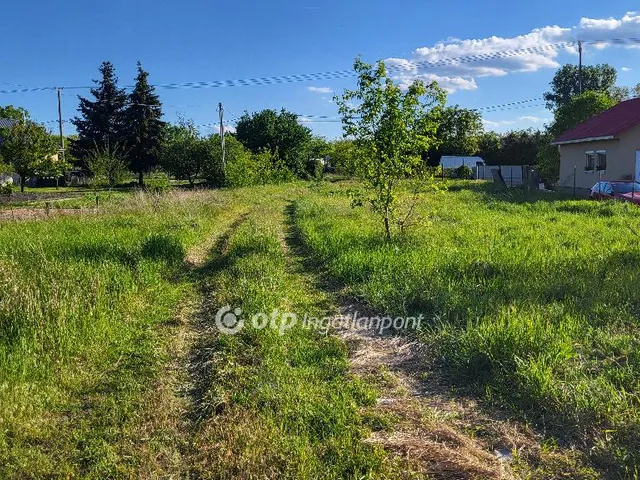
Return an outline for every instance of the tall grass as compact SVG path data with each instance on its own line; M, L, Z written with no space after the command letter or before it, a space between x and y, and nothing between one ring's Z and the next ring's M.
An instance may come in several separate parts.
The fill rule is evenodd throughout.
M635 205L564 200L550 196L495 192L487 185L460 183L443 196L426 198L419 206L420 224L405 237L385 244L375 218L363 210L351 210L345 187L325 187L296 204L296 222L306 243L331 273L382 313L423 313L432 320L421 336L462 384L473 384L495 401L538 423L546 432L583 447L603 471L631 478L640 466L640 410L638 399L640 376L640 353L638 319L640 311L640 245L636 230L640 212Z
M140 392L156 372L161 355L155 347L156 325L172 318L172 312L184 289L184 279L178 275L186 248L213 228L213 221L223 209L214 195L185 197L178 195L152 196L141 194L118 200L117 205L105 204L100 215L0 224L0 411L0 478L37 478L59 476L102 478L131 475L136 463L117 448L124 426L136 414L135 407Z

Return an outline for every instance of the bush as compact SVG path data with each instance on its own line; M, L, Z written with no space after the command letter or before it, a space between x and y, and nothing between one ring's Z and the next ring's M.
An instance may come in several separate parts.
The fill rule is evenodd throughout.
M322 160L316 158L307 160L306 170L308 175L312 179L317 180L321 180L323 176L324 172L324 164Z
M243 151L238 151L236 155L229 159L226 166L226 174L225 185L235 187L256 185L272 183L280 183L291 181L294 177L293 173L289 170L279 158L277 154L272 154L268 151L264 151L256 154L252 154L243 148Z
M13 185L10 183L6 183L1 185L0 186L0 195L11 195L13 190Z
M453 172L453 176L455 176L455 178L464 179L471 179L473 176L473 172L471 168L469 166L465 165L460 165L460 166L454 169Z

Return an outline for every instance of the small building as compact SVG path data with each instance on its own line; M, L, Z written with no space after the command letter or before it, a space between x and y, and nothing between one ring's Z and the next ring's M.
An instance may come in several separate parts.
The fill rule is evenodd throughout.
M640 97L622 102L558 136L551 144L558 146L560 154L560 170L558 186L572 188L575 180L575 187L579 189L589 189L600 180L640 180Z
M474 156L445 156L441 156L440 163L443 169L454 169L459 167L465 165L471 168L485 164L484 160L480 157Z

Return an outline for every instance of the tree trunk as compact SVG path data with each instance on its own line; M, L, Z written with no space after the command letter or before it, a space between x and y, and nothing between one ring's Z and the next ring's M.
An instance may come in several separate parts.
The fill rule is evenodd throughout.
M20 178L20 185L21 193L24 193L25 183L25 177L21 175Z
M391 239L391 234L390 227L389 218L388 214L385 214L384 219L385 233L385 237L387 241L390 241Z
M138 175L138 183L140 187L143 187L144 185L144 180L143 173L141 170Z

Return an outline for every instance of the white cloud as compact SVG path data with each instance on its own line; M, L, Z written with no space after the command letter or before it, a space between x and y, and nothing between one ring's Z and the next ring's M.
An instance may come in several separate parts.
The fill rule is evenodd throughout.
M320 87L310 86L306 88L311 92L324 94L328 94L333 93L332 89L328 87Z
M302 116L299 116L298 119L298 123L302 124L311 123L313 120L310 118Z
M587 42L602 41L598 43L587 43L585 48L604 49L618 44L627 48L640 48L640 44L624 43L614 40L637 37L640 30L640 12L630 12L619 18L598 19L582 18L576 27L547 26L534 29L527 33L513 37L503 37L495 36L478 39L465 39L450 38L434 45L416 48L410 58L390 58L385 61L395 79L403 85L407 85L417 77L427 81L436 80L449 92L460 90L473 90L477 88L476 78L502 76L517 72L534 72L544 68L554 69L560 66L556 58L562 52L577 53L575 43L578 38ZM466 57L465 61L455 61L461 57ZM505 51L514 53L505 55Z
M225 125L224 128L225 133L234 133L236 132L236 128L234 126L230 125Z
M523 116L519 117L519 120L524 122L537 123L542 123L551 121L551 118L540 117L525 115L527 116Z
M484 119L482 121L485 126L489 128L498 128L511 125L513 125L516 123L513 121L492 121Z
M626 72L628 72L632 70L632 68L628 67L623 67L622 66L621 71Z

